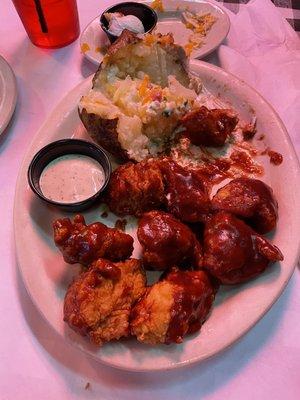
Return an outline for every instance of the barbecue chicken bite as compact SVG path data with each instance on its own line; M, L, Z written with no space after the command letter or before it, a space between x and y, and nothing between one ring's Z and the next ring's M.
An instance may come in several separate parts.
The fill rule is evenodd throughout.
M197 269L201 267L202 259L202 251L201 246L196 237L189 227L183 224L170 214L160 211L151 211L144 214L140 220L138 226L137 235L138 239L142 246L143 250L142 260L146 269L164 270L174 265L183 266L191 266Z
M161 207L165 200L163 178L157 163L154 161L149 161L145 162L141 162L136 164L132 163L128 163L117 168L113 173L106 193L105 200L111 211L120 216L131 215L139 216L148 211L159 208Z
M96 222L86 226L84 217L81 215L76 215L73 223L69 218L59 219L53 222L54 236L54 241L56 245L62 253L65 261L70 264L79 263L86 266L99 258L105 258L113 261L117 261L129 258L133 251L133 238L129 235L118 230L119 229L110 228L100 222Z
M247 178L239 178L233 180L219 190L214 197L212 201L212 208L215 210L223 210L229 212L246 220L253 228L256 232L263 234L272 231L276 226L278 215L278 205L271 188L260 180Z
M223 109L208 109L204 106L193 110L184 115L181 120L181 124L185 129L181 136L188 138L192 144L199 146L208 146L219 147L224 145L227 138L235 128L238 122L238 118L229 110Z
M171 160L164 160L160 162L160 168L164 178L165 188L165 193L167 201L167 210L177 218L185 222L204 222L209 214L210 210L210 201L207 187L201 175L195 171L186 169L175 162Z
M139 341L150 344L156 344L163 343L167 344L174 343L182 343L184 335L194 333L199 330L201 326L206 319L211 308L216 292L216 288L212 283L207 273L203 271L181 271L174 268L164 279L148 288L145 294L134 307L131 313L131 333L136 336Z
M100 345L106 342L128 336L129 334L129 317L132 306L145 292L146 277L139 260L131 259L121 262L115 264L107 260L99 259L93 263L87 271L79 275L77 279L70 285L66 294L64 302L64 321L74 330L83 336L88 336L93 344Z
M211 275L215 277L223 284L236 284L244 282L259 275L271 264L277 261L283 260L283 255L277 247L271 244L264 238L256 233L242 221L230 214L225 212L219 212L212 217L206 224L204 234L204 257L203 266Z

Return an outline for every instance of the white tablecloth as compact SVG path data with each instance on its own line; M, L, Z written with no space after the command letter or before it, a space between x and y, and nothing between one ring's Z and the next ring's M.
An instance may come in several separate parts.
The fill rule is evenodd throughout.
M295 400L300 398L300 276L297 268L284 293L264 318L243 338L230 349L208 361L190 368L167 372L142 374L123 372L106 367L92 360L66 343L52 331L32 304L23 286L16 263L13 233L13 212L14 190L19 167L25 151L35 133L50 111L63 96L80 81L95 71L95 66L83 59L79 51L78 41L65 48L54 51L44 50L35 47L30 43L10 0L2 0L0 16L0 52L12 66L17 77L19 95L15 115L7 130L0 138L0 198L1 210L0 325L0 400L8 400L117 399L140 400L155 399L174 400L184 398L188 399L273 400ZM85 26L100 10L108 5L111 1L78 0L81 28Z

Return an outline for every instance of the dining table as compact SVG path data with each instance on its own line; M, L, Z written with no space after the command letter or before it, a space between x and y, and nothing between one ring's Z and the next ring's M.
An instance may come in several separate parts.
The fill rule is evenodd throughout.
M97 66L86 59L80 50L79 39L65 47L57 49L44 49L36 47L30 42L11 0L2 0L0 16L0 53L13 69L17 83L17 102L14 114L8 126L0 136L0 177L1 231L0 304L0 400L75 400L79 399L124 400L180 399L239 400L300 400L300 268L295 264L295 270L283 293L262 319L236 343L208 360L173 370L148 372L135 372L117 369L101 363L74 347L52 329L36 308L24 286L18 266L14 237L14 226L13 221L16 183L21 163L26 151L39 128L56 105L72 88L97 70ZM251 0L253 1L225 1L215 2L228 13L231 23L229 35L220 47L203 60L217 65L246 81L265 97L278 113L285 124L299 157L300 154L300 41L299 37L300 1ZM115 0L77 0L81 30ZM24 236L24 247L31 245ZM227 321L224 317L224 331ZM299 241L300 233L294 240Z

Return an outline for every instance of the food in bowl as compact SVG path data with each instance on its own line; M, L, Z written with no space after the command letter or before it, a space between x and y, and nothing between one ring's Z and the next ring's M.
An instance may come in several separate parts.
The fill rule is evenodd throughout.
M114 43L125 30L141 35L152 32L157 23L157 14L153 9L146 4L138 2L121 2L106 9L100 16L100 23L101 27L106 34L110 42Z
M145 30L143 25L140 19L133 15L125 15L121 13L104 13L104 16L108 22L109 23L108 32L115 36L120 36L122 32L126 29L134 33L145 33Z

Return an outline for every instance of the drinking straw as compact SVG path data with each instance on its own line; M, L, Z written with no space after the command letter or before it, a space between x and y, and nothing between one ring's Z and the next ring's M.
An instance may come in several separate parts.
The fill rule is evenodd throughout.
M45 17L43 11L42 7L41 2L40 0L34 0L35 5L39 20L42 32L44 33L48 33L48 29Z

